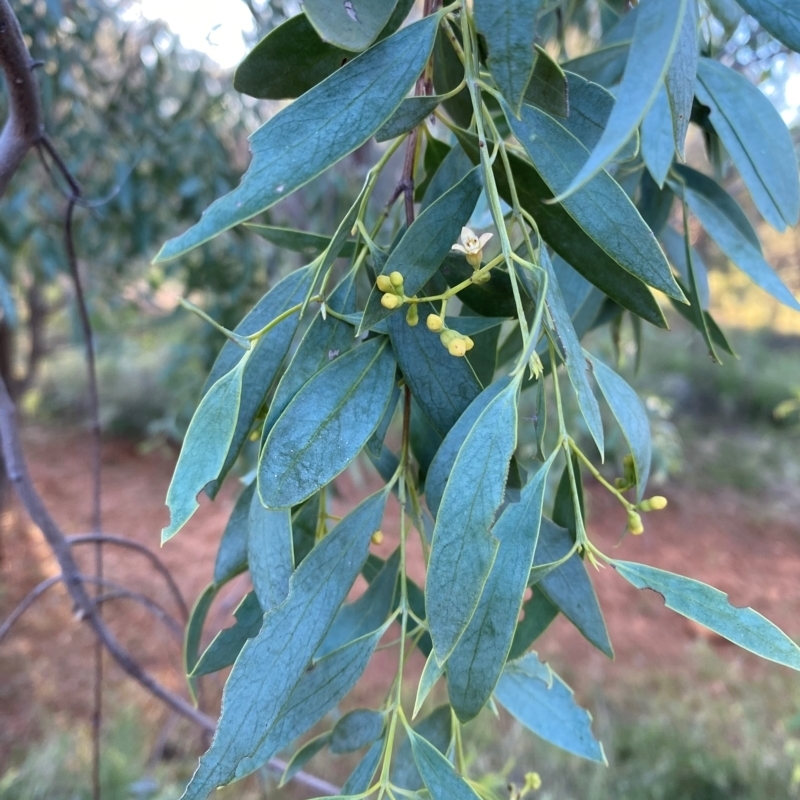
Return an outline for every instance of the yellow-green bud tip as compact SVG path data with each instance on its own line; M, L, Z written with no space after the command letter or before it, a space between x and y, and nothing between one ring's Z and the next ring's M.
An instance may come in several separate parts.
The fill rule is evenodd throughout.
M632 510L628 511L627 530L634 535L639 535L643 533L644 529L641 517L637 512Z
M448 350L451 356L462 357L466 354L468 348L464 339L459 337L451 341L448 346Z
M390 272L389 278L393 287L398 288L398 289L403 287L404 281L403 277L401 273L397 271Z
M381 298L381 302L382 306L388 309L392 310L397 308L402 304L402 300L397 296L393 294L385 293Z
M639 508L643 511L655 511L664 509L667 506L668 502L666 498L662 496L654 496L644 500L639 504Z
M379 275L376 280L377 288L382 292L393 292L393 286L389 277L385 275Z
M383 542L384 538L384 534L381 530L377 530L372 534L371 539L371 543L374 545L379 545Z
M434 314L429 314L426 320L426 324L428 329L433 332L439 332L443 329L444 323L440 315Z
M413 327L417 325L419 321L419 316L417 304L410 304L406 317L407 324Z

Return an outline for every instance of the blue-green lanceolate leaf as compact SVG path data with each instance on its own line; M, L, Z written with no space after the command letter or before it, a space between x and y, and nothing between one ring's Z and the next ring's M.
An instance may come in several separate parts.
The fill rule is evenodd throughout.
M435 273L459 236L462 228L470 218L482 188L480 169L475 167L463 179L423 211L414 221L390 255L380 274L387 275L394 271L400 272L404 279L404 294L410 297L418 293ZM381 305L382 292L375 285L368 300L359 332L370 329L379 321L391 315L393 311ZM405 306L401 306L401 314L408 310Z
M162 530L162 544L176 534L190 518L198 507L197 496L210 482L216 479L223 467L235 429L242 388L242 378L246 362L242 361L213 385L202 400L196 411L188 428L167 495L166 502L170 512L170 525Z
M324 40L350 51L361 51L368 47L377 37L389 20L398 0L348 0L348 3L330 2L326 0L305 0L304 9L311 22Z
M383 754L384 743L383 740L378 740L372 745L359 763L355 768L341 789L342 796L348 796L357 795L367 791Z
M383 142L397 137L415 128L429 116L443 100L440 96L432 95L424 95L406 98L390 118L375 134L376 141Z
M509 153L508 158L515 181L520 204L536 221L543 239L562 257L592 283L616 302L657 326L666 328L666 321L656 300L645 284L615 262L613 258L588 236L563 207L551 203L552 193L538 172L528 161ZM497 159L492 169L501 198L510 203L513 199L503 164ZM457 130L456 135L461 145L476 164L480 157L476 139L467 133Z
M339 648L345 644L374 630L381 626L387 618L397 597L397 578L400 561L400 553L399 549L394 552L370 583L366 591L356 600L341 607L316 654L318 658Z
M619 574L639 589L651 589L662 596L667 607L686 617L703 625L741 647L771 661L800 670L800 648L776 626L751 608L737 608L730 605L726 594L712 587L695 580L635 562L614 561L613 565Z
M234 464L254 424L259 411L287 353L297 329L299 321L297 314L293 314L276 325L252 345L243 374L241 396L235 428L225 460L216 479L207 489L210 496L215 497L225 477ZM243 336L254 334L278 317L282 313L302 302L307 294L313 280L313 268L306 267L289 274L271 289L248 314L237 327L235 332ZM223 347L214 364L206 383L206 388L243 359L245 350L229 340Z
M687 0L643 0L637 11L637 18L625 68L614 108L599 142L564 192L564 196L573 193L604 168L631 136L642 120L652 104L662 84L676 46Z
M662 88L658 93L652 106L642 122L641 131L641 151L642 157L654 181L659 187L663 187L675 153L673 122L672 114L666 89Z
M763 257L756 233L739 206L713 179L682 165L676 165L676 171L684 186L677 184L672 187L679 195L683 191L688 206L711 237L730 260L750 277L752 281L787 306L800 310L800 304Z
M613 370L597 359L587 353L598 385L622 431L632 454L636 471L636 498L638 503L642 500L649 475L651 463L652 447L649 422L646 410L636 392Z
M214 584L220 586L247 569L247 553L250 504L257 485L253 482L243 490L238 497L222 535L214 567Z
M455 462L443 495L434 531L425 589L425 600L431 636L437 661L441 664L448 658L464 632L476 608L496 555L499 544L491 532L495 514L503 499L510 461L516 447L517 435L517 409L519 382L515 380L488 404L465 439Z
M266 439L274 424L300 389L329 362L350 350L355 343L352 326L340 319L319 312L304 335L289 365L278 384L265 421L262 437ZM356 300L355 274L351 272L341 282L327 300L327 305L340 314L355 312Z
M602 86L574 73L567 73L570 107L569 116L558 121L589 150L593 149L600 140L615 103L614 95ZM637 130L614 158L623 161L633 158L639 150L639 136Z
M607 763L602 746L594 737L591 730L591 715L575 703L572 691L557 675L545 672L535 653L530 653L517 661L508 663L494 693L498 701L520 722L538 736L573 754L602 763Z
M410 738L413 755L417 766L432 800L479 800L479 796L462 777L457 774L448 760L428 741L409 729L408 734Z
M538 539L547 476L557 450L536 472L522 491L520 500L507 506L493 528L493 534L500 542L497 555L474 615L447 662L448 695L452 706L462 723L475 717L489 700L505 664L517 623Z
M196 678L191 677L194 670L199 660L199 649L204 625L211 606L218 592L218 587L212 583L207 585L196 601L191 611L186 627L184 639L184 671L188 678L188 687L193 701L197 703L197 695L198 683Z
M388 341L382 336L363 344L331 362L313 377L296 395L275 423L263 447L258 466L258 493L267 508L280 508L296 505L312 495L344 470L358 454L378 425L390 399L394 383L395 363Z
M686 286L690 286L692 278L687 257L685 238L669 225L665 225L660 232L659 237L665 252ZM691 247L691 264L697 284L698 298L701 306L704 310L708 310L710 295L709 290L707 269L699 253Z
M588 236L626 270L650 285L677 299L683 299L683 295L674 280L665 257L652 233L631 201L616 181L602 170L579 191L563 200L563 207ZM513 132L525 148L534 165L552 192L556 194L566 187L571 177L586 158L587 150L569 131L544 112L531 106L523 106L519 121L509 112L506 117Z
M589 381L588 363L561 293L557 277L546 251L543 247L540 251L540 263L548 271L549 281L547 295L547 305L550 311L556 336L563 354L569 378L577 397L582 415L602 457L604 453L604 432L599 406Z
M280 248L300 253L308 257L317 256L328 248L331 243L331 237L321 234L282 227L252 223L245 223L245 227ZM351 241L344 243L338 255L343 258L348 258L353 256L355 252L355 243Z
M444 753L448 750L452 735L452 713L449 705L441 705L413 727L417 735L433 745L439 752ZM413 756L411 741L406 738L393 759L390 779L393 784L406 790L415 791L422 789L424 785Z
M473 167L473 163L460 145L456 144L449 151L432 177L423 197L421 205L422 211L438 199L453 186L464 178Z
M710 109L710 121L746 185L758 210L769 224L779 231L797 223L800 212L800 181L792 138L776 108L764 94L746 78L734 70L708 58L701 58L698 65L696 93L699 101Z
M342 754L356 751L370 744L379 738L383 730L384 724L384 714L370 709L355 709L342 716L337 722L331 734L330 751L336 754Z
M684 145L694 99L698 56L697 28L698 22L697 0L687 0L680 31L673 56L665 77L665 86L672 115L675 149L680 157L684 159Z
M534 42L537 16L543 0L476 0L474 7L475 22L478 30L484 37L488 48L488 64L495 82L508 103L517 112L532 74L536 57Z
M780 41L796 52L800 52L800 8L792 2L787 2L783 0L738 0L739 4L749 14L756 18L762 26Z
M387 320L392 344L399 367L420 408L433 427L441 436L445 436L471 402L481 391L482 387L466 359L452 357L441 343L438 335L428 330L423 322L415 326L408 326L403 314L394 314ZM421 320L425 320L429 314L438 312L430 303L419 304L419 315Z
M264 508L257 494L253 493L249 517L248 548L248 562L251 579L260 605L264 612L282 603L289 591L289 582L294 569L291 518L291 509L272 510Z
M257 635L261 627L263 619L263 612L254 591L249 592L242 600L234 612L235 621L234 625L219 632L199 658L192 672L192 676L200 676L218 671L233 664L246 641Z
M538 107L551 114L567 119L571 114L571 99L567 76L559 64L541 47L537 45L533 72L524 96L524 102Z
M280 100L299 97L319 83L341 67L344 59L350 58L351 54L333 45L323 42L305 14L300 13L274 28L256 45L238 67L234 75L233 85L235 90L256 98Z
M623 73L630 47L629 39L600 47L585 55L567 61L562 64L564 70L575 74L604 87L611 87L618 83ZM631 11L626 17L633 16Z
M534 587L540 589L551 603L562 612L591 643L610 658L613 658L613 650L598 601L584 563L576 552L567 561L545 575ZM566 555L573 546L574 542L571 532L543 517L534 562L534 570L538 567L558 561Z
M428 507L435 517L437 513L445 487L462 444L480 415L491 401L502 391L508 387L511 378L503 377L492 383L476 397L449 431L437 450L428 470L425 482L425 496Z
M358 56L276 115L251 136L253 161L239 186L209 207L199 222L183 234L164 245L156 260L164 261L177 257L228 229L263 211L305 184L365 142L391 115L414 84L431 53L439 21L438 15L433 15L407 27Z
M386 498L385 489L364 501L337 525L314 549L301 564L291 578L289 595L281 605L266 614L260 633L245 644L226 683L220 720L210 749L203 757L184 795L186 799L205 798L212 789L248 774L256 769L275 753L274 730L280 730L289 715L288 705L313 656L366 559L371 535L381 524Z

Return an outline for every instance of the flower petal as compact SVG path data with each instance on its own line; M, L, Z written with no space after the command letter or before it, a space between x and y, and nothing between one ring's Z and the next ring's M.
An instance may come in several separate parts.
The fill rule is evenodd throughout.
M493 236L493 234L489 232L490 233L485 233L481 235L479 240L481 248L483 248Z

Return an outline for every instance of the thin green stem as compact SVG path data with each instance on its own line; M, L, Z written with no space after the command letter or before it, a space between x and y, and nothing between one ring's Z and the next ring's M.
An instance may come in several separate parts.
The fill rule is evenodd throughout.
M609 492L613 494L628 511L636 511L636 506L624 497L618 489L607 481L578 446L573 439L569 438L569 444L570 448L575 454L585 465L595 479L603 485Z

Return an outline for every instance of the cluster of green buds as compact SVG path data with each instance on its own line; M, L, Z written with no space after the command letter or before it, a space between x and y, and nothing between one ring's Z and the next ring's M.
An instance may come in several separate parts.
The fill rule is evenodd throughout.
M392 310L399 308L405 302L404 285L404 280L402 274L396 270L387 275L379 275L375 281L379 290L384 293L380 300L383 307Z
M542 785L542 780L540 776L537 772L528 772L525 776L525 783L520 787L513 783L508 783L509 800L520 800L530 793L538 790Z
M439 315L435 314L431 314L427 316L426 324L428 329L435 333L439 333L441 343L448 351L452 356L459 357L465 356L467 352L474 347L474 342L470 337L462 334L455 330L446 327L443 318Z
M480 269L483 258L483 248L494 235L490 233L485 233L479 236L468 227L463 227L460 238L460 243L453 244L452 249L464 254L468 263L471 265L476 272ZM474 277L474 283L486 283L490 278L490 273L487 272Z

